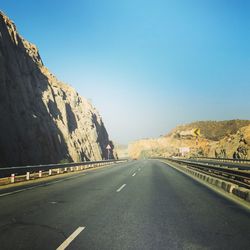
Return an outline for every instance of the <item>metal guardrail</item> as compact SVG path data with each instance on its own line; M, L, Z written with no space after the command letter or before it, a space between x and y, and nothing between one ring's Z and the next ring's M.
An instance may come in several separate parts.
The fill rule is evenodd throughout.
M0 168L0 179L6 178L10 178L10 183L14 183L17 176L21 176L25 175L24 181L25 179L29 181L32 174L37 174L36 177L38 178L42 177L43 173L47 172L47 176L53 175L54 174L58 174L66 172L70 172L77 171L94 167L107 165L113 163L119 163L127 161L127 159L124 159L120 160L111 160L95 161L91 161L75 163L53 164L44 165L26 166L14 167Z
M216 164L203 163L202 161L198 162L197 159L195 162L191 160L186 160L174 158L161 158L163 159L171 161L177 163L185 165L188 167L209 175L232 182L242 187L250 189L250 169L248 170L244 170L234 169L223 166L216 166Z
M187 159L190 161L204 163L212 164L212 165L224 167L237 169L240 170L250 170L250 162L246 162L228 161L220 161L215 158L216 159L212 158L208 159L209 158L189 158L191 159Z
M225 162L230 162L234 163L232 162L239 163L249 163L250 165L250 159L241 159L225 158L217 158L213 157L215 158L211 157L195 157L190 159L205 160L211 160Z

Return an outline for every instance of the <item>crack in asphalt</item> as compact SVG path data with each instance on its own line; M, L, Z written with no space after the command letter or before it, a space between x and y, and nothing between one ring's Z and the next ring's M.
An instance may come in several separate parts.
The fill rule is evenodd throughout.
M63 231L58 228L57 228L44 224L28 223L30 222L18 221L14 216L11 220L11 222L4 224L0 226L0 232L4 230L6 231L7 230L11 227L20 226L35 226L51 230L55 232L60 234L61 235L62 235L66 240L67 236Z

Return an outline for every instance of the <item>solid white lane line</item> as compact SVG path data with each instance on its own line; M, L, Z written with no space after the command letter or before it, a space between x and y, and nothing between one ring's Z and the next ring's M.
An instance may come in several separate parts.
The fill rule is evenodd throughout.
M86 228L84 227L78 227L63 243L55 250L62 250L66 249L67 246L78 236L81 232L82 231Z
M123 184L120 188L116 190L116 192L120 192L126 185L127 184Z
M49 183L40 184L33 186L17 190L14 191L1 194L0 193L0 197L6 196L21 192L34 189L40 187L48 186L53 184L61 182L72 179L78 178L87 174L82 174L80 175L79 175L71 177L63 178L64 179L48 182Z
M135 172L132 176L134 177L136 174Z
M27 190L29 189L21 189L23 190L19 190L15 191L2 194L0 194L0 197L5 196L6 196L20 192Z

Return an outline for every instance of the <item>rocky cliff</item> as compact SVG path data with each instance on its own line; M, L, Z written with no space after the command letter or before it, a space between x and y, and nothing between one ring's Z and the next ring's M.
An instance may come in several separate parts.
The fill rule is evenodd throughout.
M57 80L44 65L39 54L37 47L24 39L18 33L15 24L4 14L0 11L0 115L1 119L0 124L0 166L9 166L35 164L57 163L63 161L73 161L98 160L107 158L107 152L106 148L107 144L113 144L109 140L108 134L98 112L86 99L81 97L73 88Z
M191 157L200 156L224 158L249 158L250 140L250 120L231 120L229 121L202 121L178 126L165 136L157 138L140 140L134 142L129 145L129 156L133 158L138 158L144 156L148 157L155 156L167 157L174 156L180 156Z

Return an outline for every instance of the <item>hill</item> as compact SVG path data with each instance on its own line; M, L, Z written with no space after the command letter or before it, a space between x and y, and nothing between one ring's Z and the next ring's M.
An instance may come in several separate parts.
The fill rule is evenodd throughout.
M237 120L214 121L201 121L193 122L189 124L177 126L174 130L167 135L168 136L178 132L179 131L188 131L194 129L200 129L200 132L202 136L210 140L213 140L218 141L225 137L227 135L234 134L241 128L250 125L250 120L241 120L237 119Z
M169 133L166 136L157 138L139 140L129 144L129 157L136 158L143 156L159 156L163 157L176 156L182 156L189 157L196 156L219 157L224 157L231 158L235 157L240 158L248 158L248 152L250 148L250 120L231 120L227 121L201 121L188 124L180 125L175 128Z

